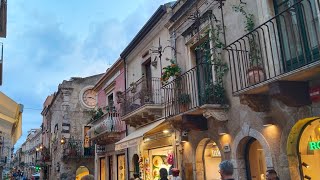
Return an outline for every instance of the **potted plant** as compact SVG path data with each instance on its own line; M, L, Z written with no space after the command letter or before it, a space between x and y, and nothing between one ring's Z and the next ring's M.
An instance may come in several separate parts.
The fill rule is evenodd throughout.
M170 60L171 64L163 68L163 73L162 71L161 80L162 84L166 84L168 81L170 77L176 77L180 75L181 73L181 69L178 65L174 60Z
M258 38L255 34L250 35L252 36L248 36L249 52L249 63L248 68L246 72L248 80L249 85L253 85L263 81L265 80L265 74L262 61L260 55L261 54L258 48L259 47L255 39ZM241 3L237 6L233 6L233 10L236 12L241 13L245 18L245 25L246 23L245 30L246 32L250 32L254 30L255 26L254 17L254 15L245 11L244 8L245 3Z
M137 89L137 83L136 82L132 82L131 84L130 82L131 92L132 93L136 93Z
M177 99L179 104L180 112L184 112L188 110L189 103L191 102L191 99L189 94L185 93L181 93L178 95L178 99Z

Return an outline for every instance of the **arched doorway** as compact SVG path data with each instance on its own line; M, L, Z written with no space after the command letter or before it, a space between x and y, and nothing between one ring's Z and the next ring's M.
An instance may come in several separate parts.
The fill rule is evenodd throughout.
M132 159L133 165L134 174L140 174L139 158L140 157L136 154L134 154Z
M204 138L206 139L201 140L197 147L196 152L196 176L198 180L213 180L220 179L220 175L218 172L219 169L219 165L221 161L221 154L218 145L212 140L208 138Z
M77 169L76 174L76 180L81 180L82 177L89 174L89 172L88 168L84 166L81 166Z
M288 157L289 165L291 169L298 169L300 173L300 179L316 179L318 176L318 171L320 167L320 162L316 160L320 158L320 117L313 117L311 118L307 118L299 120L292 128L288 137L287 148L287 153Z
M250 180L263 180L266 178L265 175L267 168L266 163L265 154L264 150L262 146L258 140L254 138L249 138L246 144L245 149L245 157L246 169L247 179Z

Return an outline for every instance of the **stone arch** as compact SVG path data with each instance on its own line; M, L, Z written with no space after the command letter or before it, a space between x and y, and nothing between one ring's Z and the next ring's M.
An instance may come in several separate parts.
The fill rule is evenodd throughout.
M213 142L218 143L217 142L210 138L203 138L198 144L196 148L195 156L196 164L196 179L203 180L201 179L206 179L205 162L204 156L205 150L209 142ZM220 151L220 146L217 144L217 145Z
M274 167L273 163L271 150L269 145L267 141L263 135L261 133L254 129L249 127L249 125L245 124L240 132L235 136L234 141L231 148L232 149L232 153L231 155L235 169L236 169L235 173L235 177L238 177L239 180L242 179L246 179L246 173L245 158L244 156L245 152L245 148L250 138L254 138L260 143L264 150L267 169L273 168Z

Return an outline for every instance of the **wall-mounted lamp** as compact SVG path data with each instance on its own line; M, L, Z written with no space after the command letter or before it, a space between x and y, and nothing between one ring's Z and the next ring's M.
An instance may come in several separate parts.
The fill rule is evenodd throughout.
M41 144L39 148L40 148L41 151L43 149L43 145Z
M163 130L163 133L166 134L170 133L170 131L168 130Z
M311 167L306 163L304 162L303 161L302 166L303 166L307 168Z
M271 117L264 117L263 120L263 126L266 127L271 126L275 124L273 118Z
M40 150L37 146L36 149L36 151L39 151Z
M221 136L226 135L228 132L225 126L226 125L221 124L218 128L218 134Z
M305 175L304 178L310 180L311 180L311 177L307 175Z
M62 145L65 144L66 140L65 141L65 137L62 137L60 141L60 142Z
M146 138L145 137L144 142L147 142L151 140L150 138Z
M188 131L183 131L181 134L181 142L188 142Z

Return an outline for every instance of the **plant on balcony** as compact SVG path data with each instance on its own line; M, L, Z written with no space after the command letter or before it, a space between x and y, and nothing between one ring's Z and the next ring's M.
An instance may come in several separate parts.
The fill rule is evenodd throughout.
M131 84L130 82L131 92L132 93L136 93L137 91L137 83L136 82L132 82Z
M259 42L258 36L253 33L252 34L247 36L248 37L249 51L249 67L247 71L247 77L249 78L248 81L250 85L258 83L262 81L264 81L265 78L262 60L260 56L260 52L258 48L259 47L257 42L256 40L257 38ZM246 12L245 7L246 4L241 2L239 5L235 5L233 6L233 10L238 13L241 13L245 18L245 30L246 32L250 32L254 30L255 26L254 17L255 16L251 13Z
M90 113L92 117L91 117L90 121L95 121L102 117L104 115L104 111L103 113L102 108L98 108L97 110L94 109L90 111Z
M163 68L163 71L161 77L161 81L163 85L167 83L170 77L175 77L180 75L181 73L181 69L175 61L175 60L172 59L170 60L171 64Z
M189 104L191 103L191 99L189 94L185 93L178 92L178 96L177 100L180 106L180 111L183 112L187 111L188 109Z
M221 39L221 35L223 31L221 24L217 23L215 27L211 27L206 31L204 36L210 37L208 39L198 46L197 45L196 50L201 50L209 60L207 60L208 66L211 67L210 65L214 65L215 78L215 82L211 82L211 81L205 83L203 89L200 89L201 102L205 103L216 104L225 104L227 103L226 99L225 90L223 84L223 78L227 72L228 71L228 67L227 63L222 60L221 53L225 45L224 44L220 39ZM207 48L210 42L210 40L213 45L213 47L211 48ZM203 72L201 73L205 73L207 72Z

